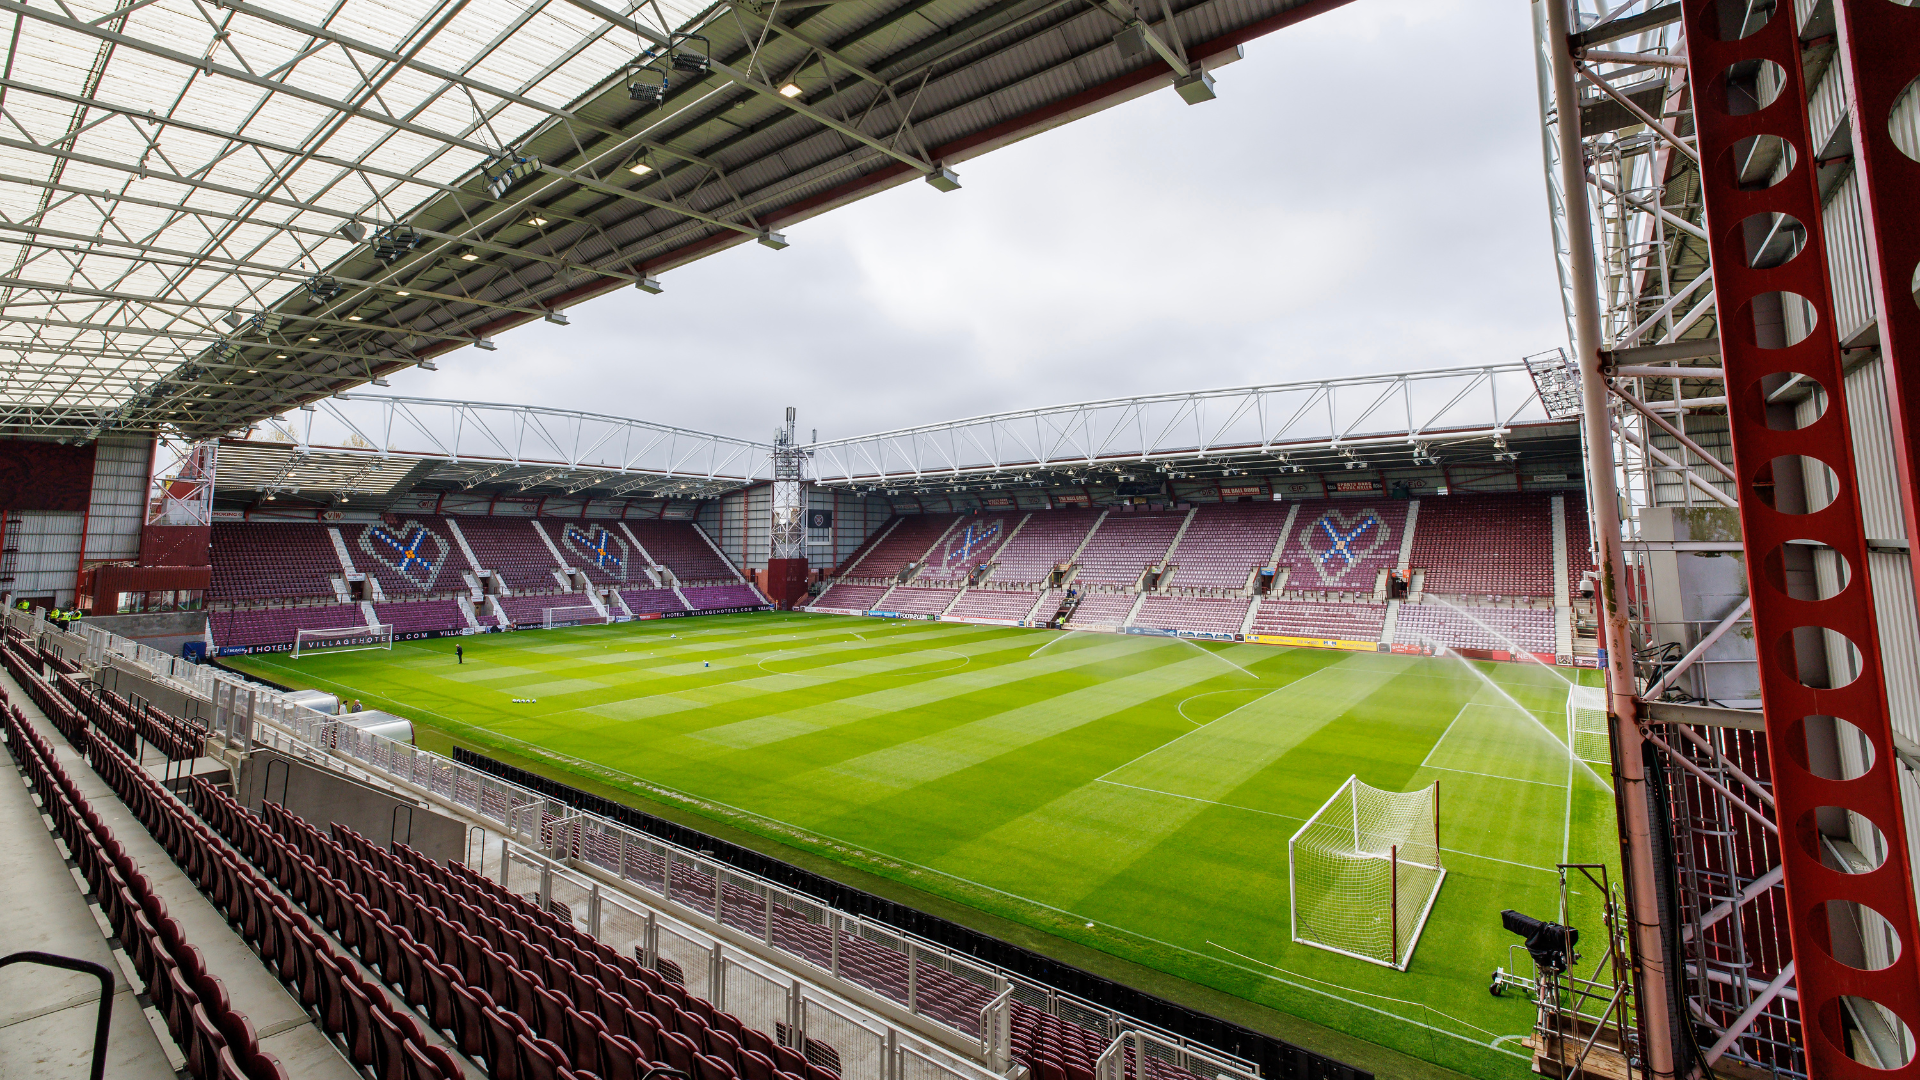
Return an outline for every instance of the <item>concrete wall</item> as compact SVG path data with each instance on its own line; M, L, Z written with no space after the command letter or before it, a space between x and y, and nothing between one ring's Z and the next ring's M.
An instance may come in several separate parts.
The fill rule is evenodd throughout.
M395 841L408 844L437 860L464 859L467 828L461 821L438 813L423 805L266 749L256 749L245 759L236 787L236 797L248 808L258 812L264 799L277 802L322 830L336 822L351 828L384 847Z

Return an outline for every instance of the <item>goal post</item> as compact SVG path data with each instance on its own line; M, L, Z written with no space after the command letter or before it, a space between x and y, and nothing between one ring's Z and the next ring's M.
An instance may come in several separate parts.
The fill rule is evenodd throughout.
M566 626L595 623L606 624L612 621L610 615L590 605L551 607L543 609L543 628L549 629L559 626Z
M1573 752L1580 760L1593 764L1611 765L1612 759L1606 692L1602 687L1574 686L1569 691L1566 704L1568 727Z
M302 653L323 649L330 651L353 651L367 649L392 649L394 640L392 624L377 624L335 628L297 629L291 656L298 659Z
M1401 970L1408 965L1446 874L1439 850L1439 784L1404 793L1376 789L1351 776L1288 841L1289 887L1294 941Z

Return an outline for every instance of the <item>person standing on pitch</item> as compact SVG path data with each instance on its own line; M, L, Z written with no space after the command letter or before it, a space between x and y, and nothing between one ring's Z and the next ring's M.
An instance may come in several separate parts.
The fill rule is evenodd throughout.
M464 662L463 646L456 642L456 659L458 664L463 664Z

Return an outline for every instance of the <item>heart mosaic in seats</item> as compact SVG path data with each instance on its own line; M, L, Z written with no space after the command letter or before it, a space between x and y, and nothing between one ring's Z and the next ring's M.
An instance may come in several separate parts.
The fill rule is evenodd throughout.
M625 581L627 576L628 546L624 540L603 526L585 527L569 524L562 533L562 542L564 546L618 580Z
M1310 525L1301 541L1314 558L1314 565L1322 581L1328 584L1343 584L1348 574L1363 560L1388 540L1389 528L1374 510L1363 510L1351 516L1337 510L1328 510Z
M448 542L418 522L407 522L404 526L396 527L380 524L371 525L359 535L360 549L423 591L431 591L444 564L449 548Z

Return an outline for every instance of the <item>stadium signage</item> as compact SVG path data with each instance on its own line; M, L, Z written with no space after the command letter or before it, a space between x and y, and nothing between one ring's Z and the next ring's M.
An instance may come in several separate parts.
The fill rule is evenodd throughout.
M1218 492L1222 498L1228 498L1244 496L1257 496L1263 493L1263 487L1256 485L1221 487Z
M1379 482L1371 480L1357 480L1355 481L1339 481L1328 485L1331 490L1339 492L1371 492L1380 490Z
M281 643L249 646L222 646L215 651L215 655L221 657L271 653L292 652L293 643ZM394 641L418 640L447 637L469 636L477 632L468 627L396 633L392 636ZM371 644L380 639L371 636L338 639L328 644L338 646L353 646ZM307 645L309 651L326 651L324 646Z
M1393 644L1390 648L1391 653L1410 655L1433 655L1433 649L1430 645L1410 644Z
M1231 642L1241 640L1241 636L1234 633L1179 630L1177 636L1182 637Z
M1382 642L1367 642L1337 639L1323 639L1263 634L1250 634L1244 640L1264 644L1331 649L1347 651L1379 652L1392 650L1392 646Z
M764 605L745 605L739 606L715 608L686 611L671 611L659 613L657 617L666 618L672 618L703 615L714 615L756 612L771 609Z
M1090 505L1090 497L1082 492L1081 494L1063 494L1053 496L1051 501L1058 506L1080 506L1084 507Z
M1123 627L1122 630L1125 634L1169 637L1178 636L1178 631L1170 629L1141 627Z
M940 621L940 615L936 614L905 613L876 610L870 610L860 613L870 617L925 621Z
M997 509L1007 509L1013 507L1013 501L1009 498L999 497L1001 498L987 498L982 500L984 506Z

